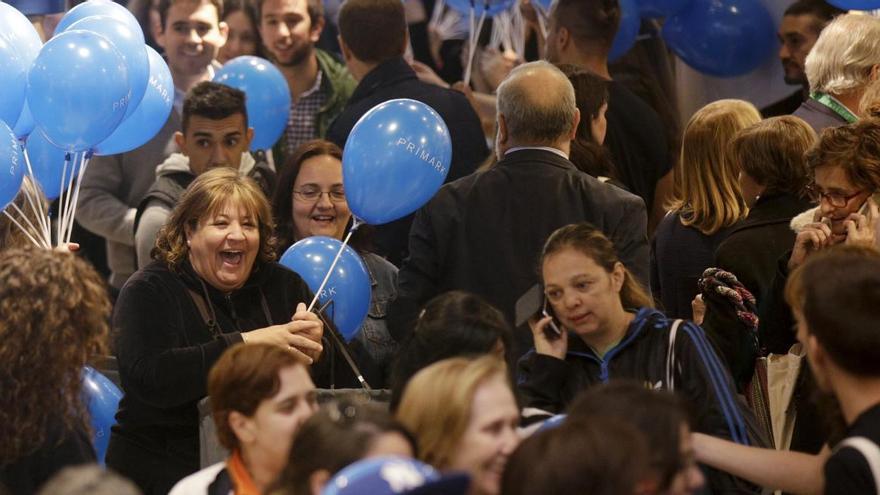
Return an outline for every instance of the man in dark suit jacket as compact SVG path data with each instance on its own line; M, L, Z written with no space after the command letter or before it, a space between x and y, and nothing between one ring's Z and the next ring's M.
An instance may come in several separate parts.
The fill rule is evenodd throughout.
M587 221L599 228L613 241L622 261L643 283L648 280L649 251L646 236L646 209L641 198L578 171L567 158L579 119L572 86L560 71L547 62L534 62L517 67L497 89L498 121L496 152L500 161L493 167L445 185L417 215L410 236L410 254L399 273L399 294L390 311L391 330L398 342L406 336L420 307L432 297L444 291L460 289L481 295L501 310L512 323L515 301L538 281L538 259L543 243L555 229L568 224ZM531 332L519 329L510 356L516 358L531 346Z
M353 127L364 114L377 105L392 99L407 98L423 102L433 108L441 117L449 128L452 144L452 160L446 181L451 181L473 172L489 154L479 118L462 93L422 82L403 57L407 44L408 34L403 5L399 0L348 0L343 6L339 15L340 46L348 69L359 83L343 111L329 128L327 139L343 147ZM407 242L412 216L378 227L376 234L376 251L399 266L407 251Z

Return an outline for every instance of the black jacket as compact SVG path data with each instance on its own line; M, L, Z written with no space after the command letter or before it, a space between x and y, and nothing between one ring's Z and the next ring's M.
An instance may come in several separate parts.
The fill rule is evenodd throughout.
M244 287L226 295L207 284L202 284L187 261L179 274L174 273L162 262L156 261L134 274L122 289L113 313L113 328L117 335L118 364L124 394L116 417L118 424L113 426L106 464L133 480L147 493L166 493L176 481L199 469L198 401L206 396L206 381L210 368L227 348L242 341L240 333L290 321L298 302L309 303L311 294L299 275L275 263L257 265ZM209 329L189 290L206 299L213 311L216 330Z
M80 429L69 431L62 428L60 420L54 422L50 421L44 442L37 450L6 464L0 465L0 491L14 495L29 495L38 491L38 489L64 468L96 462L96 455L91 440L86 432Z
M739 222L732 227L726 239L720 243L715 254L715 266L735 274L739 281L755 296L760 307L776 273L777 261L782 254L792 249L796 235L789 225L790 219L813 206L807 200L784 194L760 197L751 209L747 218Z
M792 115L800 118L807 122L814 130L817 134L821 134L822 130L829 127L837 127L849 124L845 119L826 106L811 98L807 98L797 110Z
M639 197L607 184L579 171L565 158L547 150L527 149L510 153L489 170L474 174L443 186L437 194L416 216L410 237L410 255L398 274L398 299L391 305L389 327L399 343L409 331L419 308L432 297L449 290L466 290L482 296L499 309L513 322L514 307L517 299L538 281L538 259L543 244L551 233L558 228L572 223L589 222L604 232L614 243L621 260L639 279L646 282L648 273L648 248L646 236L646 215L644 203ZM527 329L517 332L512 356L518 357L531 347L531 334Z
M538 409L551 413L561 413L580 391L613 379L635 380L652 389L663 390L674 389L690 407L695 431L733 440L743 444L762 445L766 443L748 406L735 395L734 387L725 363L717 355L712 345L700 327L689 321L684 321L677 331L674 347L675 357L674 388L667 381L667 359L671 328L674 321L652 308L643 308L638 311L623 340L601 358L580 339L572 334L569 339L569 348L565 361L531 351L519 361L517 373L518 388L525 407ZM709 481L714 493L760 493L760 490L721 472L709 470Z
M359 83L343 111L332 124L327 133L327 139L343 147L353 127L362 116L375 106L392 99L407 98L423 102L435 110L443 119L449 130L452 143L452 159L446 181L450 182L473 172L487 156L489 152L479 118L462 93L420 81L416 74L403 58L393 58L382 63L365 76ZM377 227L375 241L376 252L398 266L406 255L408 234L413 218L409 216L402 219Z

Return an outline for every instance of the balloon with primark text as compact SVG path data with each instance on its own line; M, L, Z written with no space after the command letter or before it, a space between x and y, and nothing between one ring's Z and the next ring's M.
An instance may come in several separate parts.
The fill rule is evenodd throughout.
M5 122L0 121L0 212L14 199L19 192L24 175L25 165L19 142L12 130Z
M452 156L451 138L446 124L436 111L424 103L409 99L395 99L379 104L363 115L350 132L343 151L343 182L349 208L356 217L370 224L383 224L403 217L413 212L430 200L444 182L449 170Z

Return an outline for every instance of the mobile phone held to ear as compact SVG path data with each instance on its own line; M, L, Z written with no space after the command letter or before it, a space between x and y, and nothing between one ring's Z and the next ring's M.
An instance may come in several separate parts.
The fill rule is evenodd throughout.
M558 338L562 335L562 327L555 316L551 307L545 299L543 289L540 284L536 284L527 291L517 302L515 308L515 322L517 327L524 325L533 317L539 318L548 316L554 319L544 328L545 334L548 339L554 340Z

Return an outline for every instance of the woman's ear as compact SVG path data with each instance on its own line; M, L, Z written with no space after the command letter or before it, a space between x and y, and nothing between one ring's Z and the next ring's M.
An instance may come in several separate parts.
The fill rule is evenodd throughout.
M309 477L309 483L310 491L311 495L320 495L320 494L330 478L330 472L324 469L319 469L312 473Z
M614 291L619 293L622 289L626 276L626 270L623 264L619 261L615 263L611 273L611 280Z
M242 446L253 442L256 437L251 419L237 411L231 411L227 417L228 424Z

